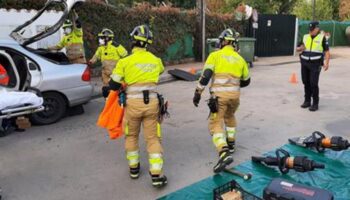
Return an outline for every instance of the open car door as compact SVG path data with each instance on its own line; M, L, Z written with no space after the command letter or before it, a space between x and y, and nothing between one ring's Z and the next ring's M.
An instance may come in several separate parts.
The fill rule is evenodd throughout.
M22 46L26 46L35 42L51 35L58 31L63 24L66 19L69 18L70 13L79 5L84 2L86 1L84 0L48 0L45 5L33 18L21 25L11 32L10 36L15 40ZM35 21L46 11L54 8L58 8L63 10L63 14L57 22L48 28L40 32L35 35L26 38L24 35L25 32L27 27L29 26Z

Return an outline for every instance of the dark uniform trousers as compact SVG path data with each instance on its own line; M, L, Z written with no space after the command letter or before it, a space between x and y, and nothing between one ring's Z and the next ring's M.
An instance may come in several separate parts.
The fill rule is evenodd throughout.
M321 71L321 62L314 61L312 62L307 61L303 61L301 62L302 68L301 66L302 81L304 85L305 95L305 101L307 102L311 102L311 96L313 99L313 104L314 104L318 105L319 101L319 85L318 87L320 73Z

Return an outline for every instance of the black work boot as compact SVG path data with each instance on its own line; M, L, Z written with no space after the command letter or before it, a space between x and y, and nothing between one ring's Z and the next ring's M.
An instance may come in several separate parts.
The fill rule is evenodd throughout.
M229 147L229 151L232 155L235 151L235 141L228 141L227 139L228 149Z
M151 175L152 181L152 185L157 188L159 188L164 187L167 183L167 177L163 175L162 176L158 175Z
M307 108L311 106L311 102L305 101L304 102L300 107L303 108Z
M213 171L214 169L214 173L218 173L224 170L226 166L227 166L233 162L233 158L230 152L229 151L228 147L224 147L220 153L219 158L219 159L218 163L214 166Z
M137 167L133 168L130 167L129 170L130 168L130 177L133 179L138 179L139 178L140 170L140 162Z
M313 104L309 109L309 111L314 112L318 110L318 104Z

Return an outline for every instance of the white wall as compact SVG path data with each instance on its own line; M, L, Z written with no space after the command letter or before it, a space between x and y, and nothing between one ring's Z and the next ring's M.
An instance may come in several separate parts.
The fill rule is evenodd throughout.
M32 18L38 11L33 10L27 11L29 10L16 10L12 9L8 10L4 9L0 9L0 39L10 39L9 34L18 26L24 23ZM62 12L49 11L42 14L42 16L40 17L27 28L24 34L27 37L36 34L45 28L56 23L63 14ZM56 44L60 40L62 33L61 29L54 34L35 43L29 46L36 48L45 48L52 45Z

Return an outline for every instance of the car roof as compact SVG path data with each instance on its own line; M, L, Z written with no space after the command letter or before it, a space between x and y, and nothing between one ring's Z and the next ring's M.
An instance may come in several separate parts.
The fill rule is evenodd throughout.
M0 39L0 46L1 44L10 45L19 45L15 40L11 39Z

